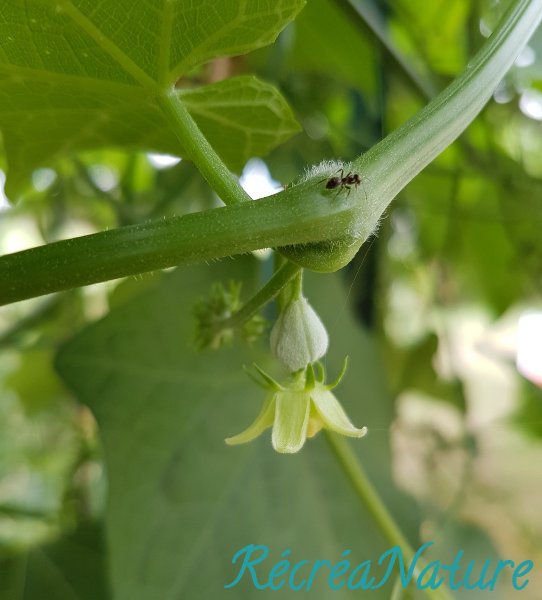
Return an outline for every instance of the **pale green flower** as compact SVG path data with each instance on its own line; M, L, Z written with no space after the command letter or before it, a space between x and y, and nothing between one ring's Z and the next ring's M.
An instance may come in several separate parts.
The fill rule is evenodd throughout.
M322 367L319 368L319 378L315 377L312 365L294 374L286 386L280 385L260 369L256 367L265 382L264 387L270 391L261 412L254 422L243 432L225 440L227 444L232 445L250 442L268 428L272 426L272 445L278 453L294 453L299 451L303 446L307 437L312 437L322 429L326 428L349 437L362 437L368 432L366 427L358 429L351 422L337 399L331 391L340 381L346 369L346 360L345 365L337 381L329 385L323 383L325 375Z

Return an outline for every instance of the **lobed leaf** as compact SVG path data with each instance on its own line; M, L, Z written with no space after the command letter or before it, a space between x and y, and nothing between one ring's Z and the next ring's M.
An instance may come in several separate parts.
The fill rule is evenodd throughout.
M17 194L31 171L37 166L50 163L56 155L107 146L147 149L185 155L167 126L155 102L156 95L165 91L190 70L216 57L244 53L270 43L303 6L303 0L223 0L219 1L155 0L56 0L15 0L0 7L0 128L3 132L9 167L8 192L12 197ZM213 137L219 137L224 161L237 169L249 155L264 154L298 130L291 112L278 92L269 85L253 79L238 78L233 84L213 85L192 95L191 110L199 115L203 128L213 144ZM219 131L221 124L213 112L235 93L241 102L238 110L227 110L228 132ZM248 84L248 89L239 91L242 83Z

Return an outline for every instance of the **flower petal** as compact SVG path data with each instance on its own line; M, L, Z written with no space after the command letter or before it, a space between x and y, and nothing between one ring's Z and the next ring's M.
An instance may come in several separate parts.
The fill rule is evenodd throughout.
M324 424L321 418L315 408L311 408L307 430L307 435L306 433L307 438L312 438L323 428Z
M367 428L363 427L359 429L354 426L350 421L336 397L329 390L316 387L318 388L311 391L311 398L318 413L322 419L326 428L346 436L353 437L363 437L367 432Z
M266 429L270 427L273 423L275 408L275 395L273 395L267 399L260 413L253 423L244 431L234 436L225 439L226 444L231 445L243 444L251 441L257 437Z
M292 392L284 391L276 394L276 403L275 418L272 435L272 443L275 450L281 453L294 453L299 451L304 444L306 437L309 418L310 406L310 395L303 391Z

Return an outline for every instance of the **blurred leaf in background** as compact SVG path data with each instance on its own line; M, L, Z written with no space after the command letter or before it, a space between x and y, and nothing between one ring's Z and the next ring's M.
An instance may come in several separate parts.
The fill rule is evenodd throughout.
M230 563L232 554L250 541L267 544L277 555L288 547L299 557L335 555L344 545L361 557L374 552L377 544L383 552L387 546L368 516L361 511L352 488L330 455L324 439L314 440L300 456L286 457L274 454L267 438L255 444L224 452L224 439L249 419L262 401L261 392L237 366L256 358L239 349L200 353L194 350L194 323L191 308L198 296L204 294L213 281L244 280L244 288L253 287L259 261L242 259L234 263L180 270L159 286L110 314L109 318L86 330L63 350L59 358L59 371L96 415L103 439L110 484L110 499L106 519L111 555L113 589L117 598L194 597L222 597L224 584L236 575ZM355 420L386 432L392 416L389 399L371 340L361 332L348 337L351 326L339 285L329 282L324 296L315 281L316 306L329 314L332 335L336 341L331 373L339 370L341 357L348 353L357 367L341 390L340 397ZM396 512L408 515L407 504L390 482L387 436L375 431L371 447L359 448L368 469ZM331 317L333 305L343 306L341 318ZM252 590L246 585L236 593L251 598ZM327 591L314 589L307 596L325 597ZM384 588L374 598L387 598L391 590Z

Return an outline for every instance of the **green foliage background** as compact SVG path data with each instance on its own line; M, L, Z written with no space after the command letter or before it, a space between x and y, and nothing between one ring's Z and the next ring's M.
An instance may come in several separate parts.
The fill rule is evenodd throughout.
M236 575L230 557L246 543L263 543L277 555L288 547L298 559L336 558L348 547L359 562L390 547L361 503L322 434L293 457L274 455L266 435L247 447L226 448L222 439L242 429L260 408L261 394L240 368L254 361L279 374L264 341L252 350L238 344L215 353L194 351L192 306L218 281L242 280L245 298L270 276L271 262L247 256L94 286L1 308L0 317L0 600L116 600L254 598L254 590L246 584L228 592L222 587ZM218 201L189 160L158 169L148 159L148 150L191 157L171 133L155 102L155 92L172 83L214 148L239 173L248 158L263 155L274 179L285 185L322 158L352 159L402 123L464 68L505 5L463 0L399 0L389 4L354 0L311 0L290 25L303 4L293 0L258 2L196 2L190 16L175 2L56 2L16 0L0 10L0 115L8 196L19 203L0 213L0 247L3 252L90 232L211 208ZM536 465L542 453L540 389L518 377L508 354L491 353L492 370L472 373L461 358L469 325L486 333L525 306L539 306L542 269L542 125L519 110L519 99L542 86L541 58L525 68L514 67L475 124L397 197L378 233L340 274L307 276L307 295L329 329L331 346L326 365L332 376L348 354L351 367L337 393L355 424L369 426L370 435L352 445L384 500L414 547L428 538L437 541L436 556L451 557L460 547L471 558L541 559L542 523L537 506L542 480ZM529 42L537 57L542 56L542 34ZM393 593L390 586L366 596L386 600ZM324 584L305 596L328 598ZM507 581L492 597L508 598ZM336 598L352 598L356 593L339 591ZM448 367L439 363L448 348ZM461 599L480 597L462 590Z

